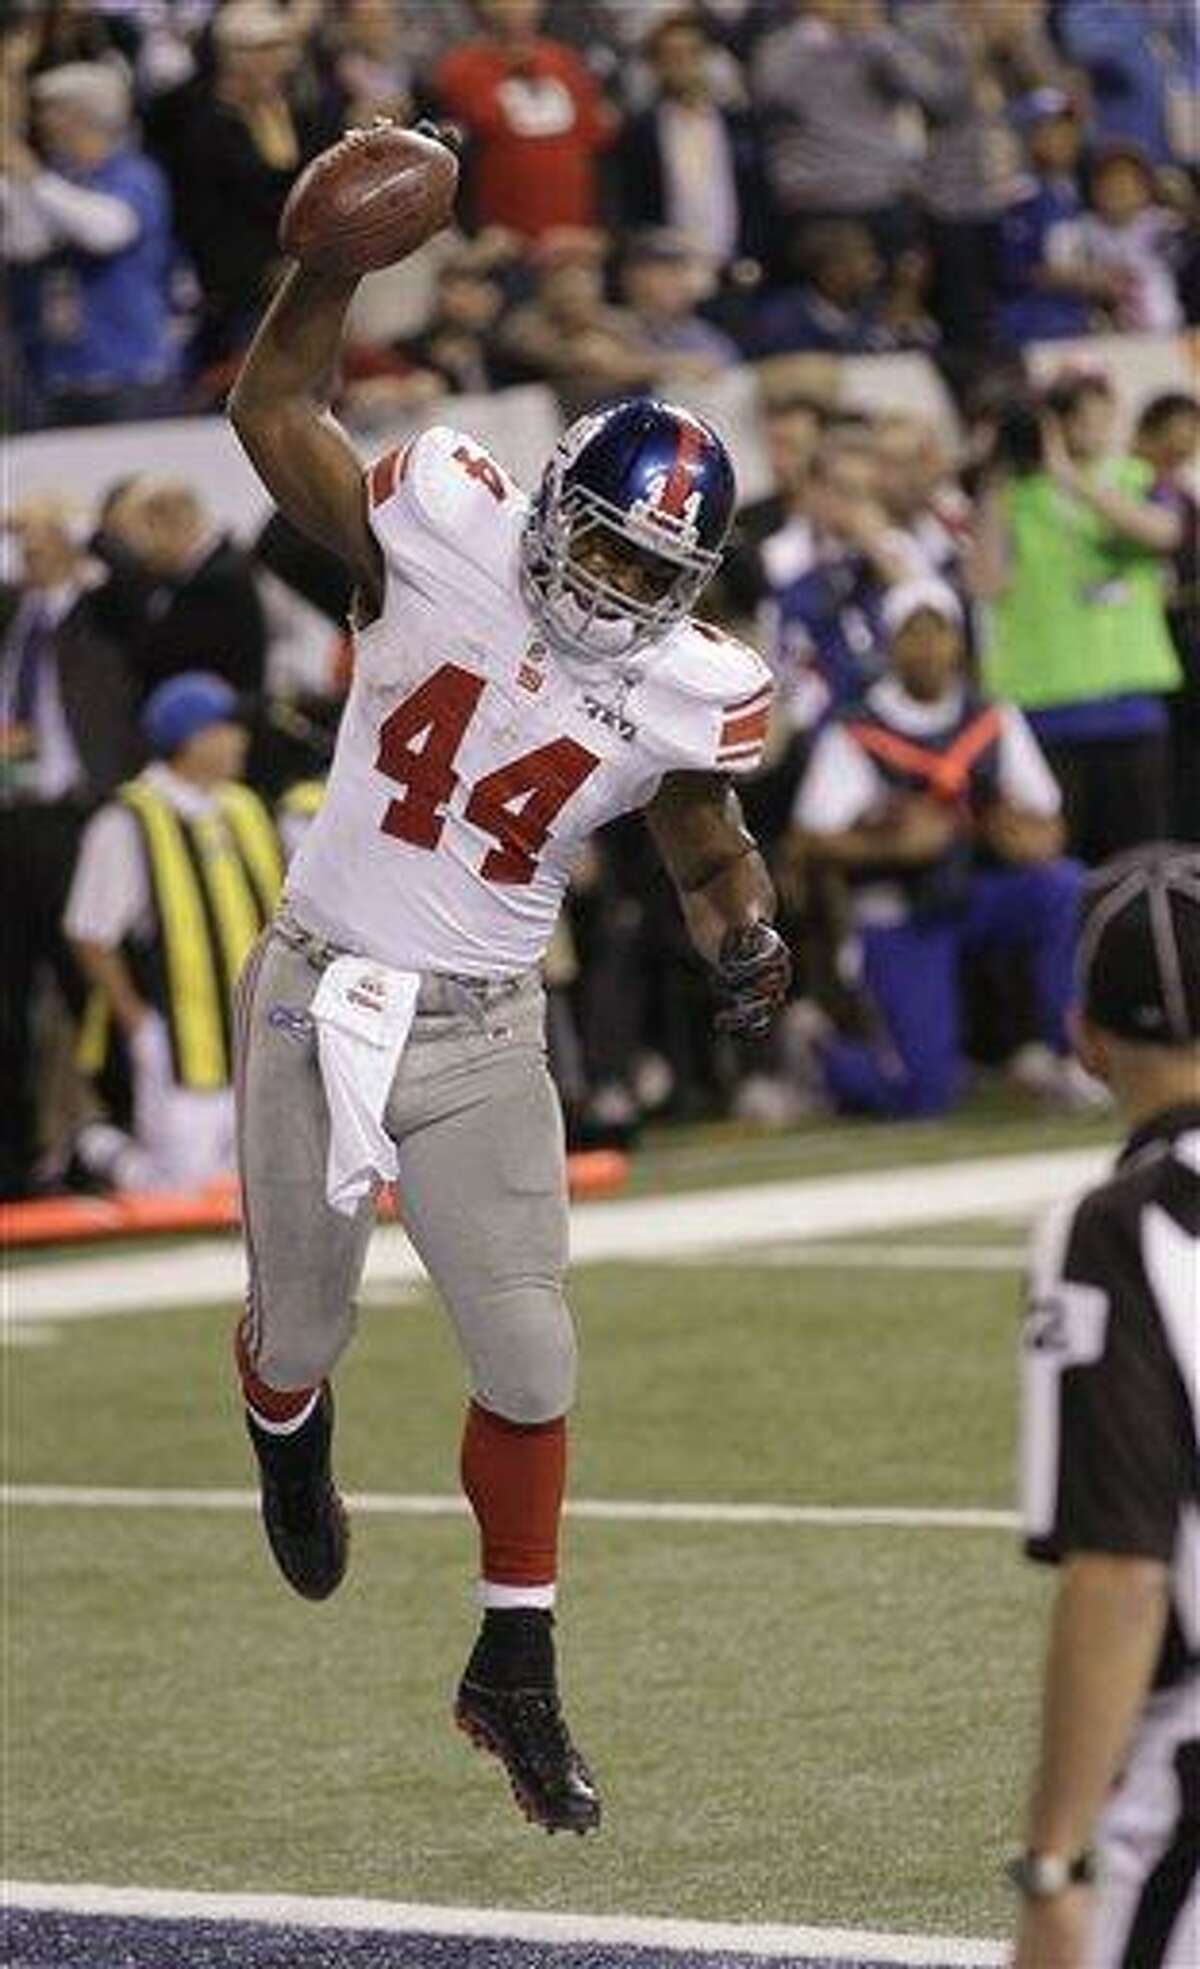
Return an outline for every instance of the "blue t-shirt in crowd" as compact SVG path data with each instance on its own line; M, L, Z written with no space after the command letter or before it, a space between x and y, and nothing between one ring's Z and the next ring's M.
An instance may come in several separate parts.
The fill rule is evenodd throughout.
M170 331L170 280L174 254L169 191L158 164L136 152L122 149L89 170L60 170L58 175L88 191L111 195L132 208L138 219L138 233L127 246L103 255L66 243L42 260L10 269L15 317L29 369L43 392L91 391L162 382L174 374L179 361Z
M1077 222L1084 207L1074 182L1067 179L1023 179L1000 222L1000 288L999 325L1005 341L1016 345L1085 335L1090 327L1088 304L1071 296L1041 292L1033 285L1034 275L1050 256L1051 237L1055 230Z
M1060 33L1067 60L1087 70L1092 90L1092 111L1098 141L1133 140L1159 165L1173 162L1167 116L1168 92L1174 88L1193 93L1200 68L1200 19L1191 0L1070 0L1060 11Z
M755 356L812 351L852 355L894 350L899 343L879 320L877 303L871 303L858 310L841 309L809 285L785 288L766 298L755 311L748 334L750 353Z
M804 693L802 700L811 706L813 723L840 710L877 680L885 667L886 641L882 617L884 591L866 561L854 554L840 558L819 560L774 592L776 647L772 657L785 696L794 696L797 685L809 674L820 682L820 696Z

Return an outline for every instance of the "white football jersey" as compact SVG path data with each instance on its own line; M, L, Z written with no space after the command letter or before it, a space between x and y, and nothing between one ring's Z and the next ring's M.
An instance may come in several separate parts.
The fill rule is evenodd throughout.
M401 968L495 977L528 968L543 955L581 847L596 827L651 800L664 774L682 770L746 774L761 760L771 694L770 672L753 650L704 625L687 622L631 661L598 667L594 682L566 672L542 639L520 592L517 550L529 501L476 441L437 426L377 462L368 475L371 524L385 556L386 590L379 618L355 635L354 681L344 712L325 800L289 871L287 890L301 918L325 934Z

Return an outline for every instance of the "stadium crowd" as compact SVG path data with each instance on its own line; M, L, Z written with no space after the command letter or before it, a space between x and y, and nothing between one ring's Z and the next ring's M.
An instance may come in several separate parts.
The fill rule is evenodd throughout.
M577 1141L630 1140L645 1113L724 1113L784 1126L815 1105L884 1116L940 1113L960 1094L968 1058L1007 1065L1033 1095L1082 1107L1099 1093L1069 1058L1065 1026L1081 865L1148 838L1200 839L1200 649L1197 638L1195 461L1200 405L1184 391L1148 392L1126 433L1108 377L1071 353L1045 388L1031 384L1022 350L1093 333L1173 333L1198 318L1196 15L1172 0L706 0L686 8L653 0L104 0L4 0L0 192L7 274L1 332L9 428L36 430L219 411L279 270L276 223L294 177L339 132L380 115L434 115L464 140L461 228L379 283L347 346L338 409L366 437L458 395L547 384L565 417L644 389L677 396L752 364L775 489L743 512L708 612L765 651L778 679L770 763L744 790L747 819L769 854L800 966L796 1001L776 1039L755 1050L711 1044L706 990L640 823L617 823L580 868L550 977L552 1059ZM226 824L234 942L271 906L260 837L287 853L317 801L348 676L347 583L338 565L275 516L250 543L224 534L194 487L169 474L122 474L119 439L99 510L18 497L8 513L13 573L0 604L0 824L6 897L3 1194L69 1182L180 1181L189 1171L154 1165L135 1117L138 1075L183 1073L140 1028L171 967L160 896L133 890L127 786L150 784L188 822ZM915 411L846 412L836 396L836 361L903 350L935 363L955 402L961 441ZM45 977L55 976L97 1094L48 1104L86 1127L47 1131ZM227 1085L224 1039L188 1091ZM127 1043L109 1045L96 1021L104 997ZM256 803L225 801L231 773Z

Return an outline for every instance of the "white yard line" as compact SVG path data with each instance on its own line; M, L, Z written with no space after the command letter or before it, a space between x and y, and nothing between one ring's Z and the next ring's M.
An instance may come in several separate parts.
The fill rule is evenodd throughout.
M848 1527L883 1527L1014 1531L1018 1521L1012 1512L982 1508L808 1505L612 1499L567 1501L567 1515L579 1519L607 1522ZM179 1489L45 1485L0 1486L0 1509L51 1508L94 1510L174 1510L242 1512L258 1509L258 1493L247 1489ZM348 1493L348 1507L360 1515L423 1517L459 1516L467 1514L466 1500L453 1494Z
M133 1918L244 1922L257 1925L409 1935L642 1948L660 1953L729 1954L776 1962L803 1956L829 1963L875 1963L919 1965L919 1969L994 1969L1006 1959L1003 1944L963 1937L903 1934L858 1930L537 1912L523 1910L454 1908L373 1900L206 1893L17 1881L0 1883L4 1904L17 1908Z
M919 1245L861 1245L790 1242L748 1252L706 1255L705 1264L742 1266L748 1262L761 1267L785 1269L793 1266L816 1269L904 1271L1020 1272L1026 1260L1025 1246ZM674 1256L663 1262L683 1266L697 1263L695 1255Z
M1090 1149L916 1166L670 1196L580 1204L572 1212L572 1259L578 1264L692 1256L901 1228L1038 1208L1093 1182L1112 1160L1104 1150ZM240 1244L214 1238L177 1249L23 1266L3 1279L5 1318L22 1322L84 1318L172 1306L239 1302L244 1289L244 1263ZM425 1275L401 1228L389 1225L376 1232L368 1258L365 1281L372 1288L411 1284Z

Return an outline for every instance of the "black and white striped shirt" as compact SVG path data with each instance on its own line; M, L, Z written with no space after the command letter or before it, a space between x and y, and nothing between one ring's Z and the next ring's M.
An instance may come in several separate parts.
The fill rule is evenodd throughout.
M1026 1550L1036 1559L1052 1562L1079 1551L1157 1558L1171 1567L1171 1614L1155 1686L1166 1687L1200 1664L1200 1103L1170 1110L1134 1132L1110 1181L1049 1213L1034 1241L1025 1329L1021 1469Z

